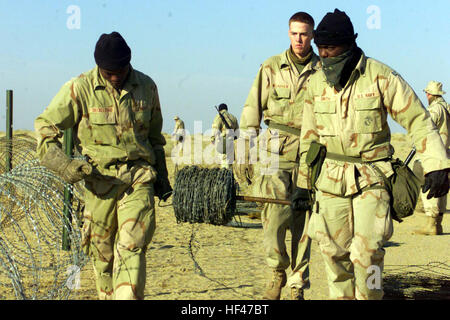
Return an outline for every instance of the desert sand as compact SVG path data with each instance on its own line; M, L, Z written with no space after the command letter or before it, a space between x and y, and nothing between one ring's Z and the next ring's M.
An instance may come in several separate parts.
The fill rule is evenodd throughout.
M219 226L203 223L177 223L170 198L167 203L156 203L157 217L157 228L147 253L147 274L145 300L260 300L271 271L265 265L262 243L262 228L260 220L243 213L237 213L232 222L225 226ZM415 214L400 223L394 221L394 235L386 245L385 268L383 273L385 296L385 300L426 299L441 300L450 298L450 218L448 214L444 217L443 225L444 235L436 236L411 235L411 231L423 223L423 208L419 200ZM311 251L310 270L311 288L305 291L305 299L310 300L328 300L328 290L323 262L317 244L313 242ZM74 291L69 299L96 299L95 281L93 275L92 266L90 262L81 270L81 287ZM402 134L394 134L392 139L397 158L404 159L409 152L410 144L408 138ZM170 180L174 183L174 166L170 153L166 151ZM290 299L289 289L284 289L281 300ZM288 231L287 244L289 248L290 236ZM166 150L172 147L170 139Z

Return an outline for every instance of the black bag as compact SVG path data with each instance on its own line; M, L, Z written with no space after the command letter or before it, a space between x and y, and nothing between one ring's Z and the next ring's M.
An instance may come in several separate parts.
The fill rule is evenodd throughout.
M373 166L382 177L385 183L387 191L389 192L390 197L392 216L393 219L399 222L403 222L403 219L413 214L420 194L421 182L422 180L414 174L412 170L399 159L391 160L391 162L394 174L388 178L382 173L380 169L375 166Z

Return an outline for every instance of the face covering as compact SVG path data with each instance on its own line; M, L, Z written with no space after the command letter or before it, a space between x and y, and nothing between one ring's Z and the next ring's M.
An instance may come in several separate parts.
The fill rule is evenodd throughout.
M339 84L340 78L343 70L347 62L351 59L353 54L353 50L351 49L338 56L326 58L320 58L322 65L322 69L325 74L327 81L330 85L334 87Z

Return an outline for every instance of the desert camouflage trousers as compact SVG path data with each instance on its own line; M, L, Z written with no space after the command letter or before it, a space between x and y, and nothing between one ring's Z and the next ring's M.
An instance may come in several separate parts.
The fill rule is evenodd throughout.
M450 209L447 209L447 207L450 203L449 202L449 193L445 196L438 198L427 199L427 193L420 192L421 199L423 204L424 208L425 215L434 218L438 217L439 213L444 213L449 211ZM419 176L423 176L423 168L419 159L414 162L414 166L413 170L415 174ZM450 172L449 175L450 178Z
M232 170L233 166L233 162L235 161L235 145L233 137L229 138L231 137L226 138L222 136L219 137L219 138L215 140L214 145L215 145L216 155L219 160L220 158L220 168L224 168Z
M425 194L421 192L420 195L421 195L421 199L423 203L425 215L435 218L439 216L439 213L443 213L447 212L447 205L448 197L447 195L442 197L438 198L427 199L427 194Z
M261 219L263 227L263 244L266 258L266 262L269 267L276 270L286 270L290 266L292 271L288 275L287 282L287 286L307 289L310 287L309 278L309 269L310 247L311 241L306 234L306 228L309 218L309 212L293 212L288 205L270 204L266 203L261 213ZM263 165L258 163L257 171L262 173L254 182L253 192L255 196L285 200L289 200L296 184L298 171L298 163L293 161L288 161L280 157L278 163L274 163ZM287 229L291 234L291 239L290 258L287 252L286 243L286 239Z
M84 252L92 258L96 281L96 285L99 299L106 300L126 300L143 299L146 279L146 261L145 256L147 247L151 241L156 227L154 203L154 192L153 183L144 183L111 185L107 192L99 196L86 189L85 196L85 205L82 235L82 243Z
M390 196L385 189L371 189L350 197L342 197L318 191L308 227L308 235L314 240L318 241L327 276L329 288L330 299L353 299L364 300L368 299L375 300L382 299L383 293L382 275L385 251L383 246L393 233L393 223L391 217L389 203Z

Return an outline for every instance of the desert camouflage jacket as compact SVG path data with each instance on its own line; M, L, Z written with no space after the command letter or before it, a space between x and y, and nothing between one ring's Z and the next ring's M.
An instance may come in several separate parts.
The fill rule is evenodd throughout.
M313 140L325 145L329 153L359 158L367 164L326 158L315 186L322 191L340 196L349 196L358 192L361 188L375 184L383 180L367 162L372 162L388 176L392 174L392 165L385 159L392 156L394 151L390 143L391 134L388 124L388 115L406 129L417 149L417 154L422 158L425 173L449 167L445 150L438 132L426 110L413 90L400 75L382 63L367 57L363 53L347 84L342 90L338 91L328 85L323 72L316 72L307 84L303 114L303 123L301 139L301 156L299 177L297 185L303 188L311 188L308 182L308 169L305 160L310 145Z
M185 125L183 121L179 119L175 121L175 125L173 133L175 134L179 130L183 130L185 129Z
M65 83L46 109L35 121L35 128L38 138L37 153L41 159L50 144L58 143L65 129L73 128L77 146L82 154L103 174L114 175L113 165L135 160L143 160L150 165L155 164L155 149L162 149L166 142L161 132L163 122L157 88L152 79L146 75L131 68L129 76L120 94L100 74L97 66L91 70Z
M213 134L214 136L218 134L225 136L227 132L227 128L219 114L217 114L214 119L212 124ZM237 130L239 127L239 125L236 117L232 114L226 110L221 110L220 112L221 114L225 119L232 130Z
M269 58L262 64L252 86L246 101L241 115L240 124L240 130L242 135L250 129L259 133L260 125L262 118L269 127L264 136L259 137L259 143L260 147L268 151L279 154L287 160L294 161L298 160L299 152L299 133L302 126L302 118L304 98L304 92L303 88L311 75L317 70L319 59L317 55L313 52L311 60L303 69L301 75L288 55L288 49L280 54ZM270 128L269 123L274 123L297 129L298 134ZM273 146L277 146L270 141L278 137L278 150L274 150Z
M450 126L450 112L447 108L447 102L441 97L437 97L428 107L432 119L438 129L440 135L443 143L447 150L448 157L450 158L450 140L449 136Z

